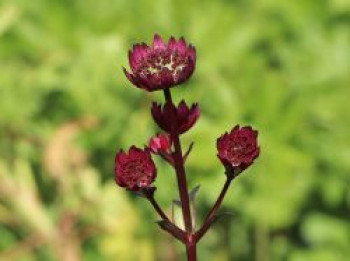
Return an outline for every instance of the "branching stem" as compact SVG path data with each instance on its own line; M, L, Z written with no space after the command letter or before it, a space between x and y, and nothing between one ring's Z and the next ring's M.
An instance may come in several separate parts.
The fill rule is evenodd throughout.
M215 203L209 212L202 226L195 234L195 239L197 243L204 235L208 230L212 224L215 219L217 211L219 208L222 202L231 183L233 179L229 177L227 177L226 181L223 187L221 192L218 197Z
M194 239L192 224L192 220L188 190L187 183L186 175L184 166L184 162L179 134L177 118L176 108L172 100L171 94L169 89L165 89L164 92L166 102L171 104L172 111L171 118L172 125L171 132L171 137L173 141L174 147L173 160L174 158L174 167L176 174L178 183L179 193L180 197L185 228L187 234L186 247L187 253L187 257L188 261L196 261L196 243Z

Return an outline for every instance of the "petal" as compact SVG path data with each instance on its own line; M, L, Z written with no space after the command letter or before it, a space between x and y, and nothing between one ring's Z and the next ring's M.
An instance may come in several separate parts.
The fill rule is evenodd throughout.
M171 118L172 120L172 115L173 105L170 103L168 102L167 101L163 107L162 112L162 121L160 122L161 124L159 125L164 131L169 132L171 131L172 127L172 123Z
M151 83L149 78L142 76L138 77L134 77L135 80L139 88L141 88L149 92L154 91L152 83Z
M130 147L128 152L129 156L138 156L143 154L144 152L143 150L133 145L133 146Z
M174 37L172 36L171 36L168 42L168 50L171 52L175 51L176 45L176 41Z
M156 49L165 50L166 48L166 47L160 35L159 34L155 34L154 36L153 45L153 49L156 50Z
M124 74L125 74L128 79L135 87L146 90L146 91L150 91L148 86L143 82L139 81L142 79L136 77L134 74L130 73L126 70L127 69L123 67Z
M136 62L140 62L140 60L144 58L148 55L150 51L150 47L146 44L144 43L140 43L142 44L135 44L133 47L132 55L134 58Z
M125 162L126 154L123 150L118 150L120 151L116 154L115 159L115 163L118 164L123 164L121 163Z
M177 110L177 114L179 118L183 118L187 117L190 110L189 109L187 105L184 100L181 100L179 104L178 105Z
M174 108L174 105L170 102L167 101L163 107L162 113L163 113L164 118L166 118L170 119L172 116L172 112Z
M153 117L153 118L160 119L161 117L161 105L156 103L157 102L153 102L152 105L151 109L151 113Z
M191 111L188 118L188 129L189 129L194 126L195 122L196 123L200 116L200 112L198 104L196 104L192 106Z
M192 117L197 118L195 119L199 118L200 114L200 109L198 103L196 103L192 105L190 115L191 113Z
M135 73L137 71L139 63L138 65L138 63L135 57L135 56L131 50L130 49L128 55L129 59L129 63L131 70Z
M251 126L245 126L241 128L241 129L250 133L253 131Z
M165 131L169 131L169 127L168 129L167 123L163 114L163 112L161 108L161 106L154 102L152 105L151 112L152 116L154 120L160 128L164 130Z
M134 79L134 75L128 72L125 67L123 67L123 71L125 75L132 84L136 85L136 81Z
M194 64L196 63L196 50L194 46L193 45L189 45L188 49L187 50L187 54Z
M235 125L232 129L230 133L231 134L232 134L236 132L240 129L240 125Z
M181 55L185 56L186 54L186 49L187 45L185 40L184 37L181 37L178 42L177 45L177 49Z
M224 134L220 136L217 140L217 149L220 151L224 144L227 138L228 134L226 131Z
M180 132L183 133L187 131L195 124L198 119L200 115L200 113L199 109L198 104L194 104L191 109L191 111L187 113L185 118L183 120L180 125Z

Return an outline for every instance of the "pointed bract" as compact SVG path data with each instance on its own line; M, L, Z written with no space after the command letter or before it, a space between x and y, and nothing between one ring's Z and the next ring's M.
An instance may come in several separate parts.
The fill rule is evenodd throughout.
M156 34L154 35L153 46L153 50L159 49L162 50L166 49L166 46L162 39L160 35Z

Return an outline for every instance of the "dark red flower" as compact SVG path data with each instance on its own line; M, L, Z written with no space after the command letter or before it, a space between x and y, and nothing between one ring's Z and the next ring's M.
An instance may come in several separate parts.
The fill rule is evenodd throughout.
M156 136L152 137L149 141L149 147L153 153L158 154L161 152L164 152L169 153L171 146L171 141L168 135L164 134L159 134Z
M167 45L163 42L160 36L156 34L153 41L153 45L149 46L144 43L134 45L132 50L129 51L129 64L132 72L128 72L124 67L124 72L128 79L137 87L151 92L152 91L173 87L182 83L188 79L192 74L195 68L196 60L196 50L192 45L188 45L182 36L177 42L174 37L170 38Z
M117 184L122 187L125 187L131 190L136 191L145 188L149 188L150 184L154 181L157 173L155 165L151 157L150 151L147 149L143 150L136 147L132 146L127 153L123 151L121 151L116 155L115 160L115 179Z
M241 127L237 124L231 131L230 133L226 133L221 136L217 141L218 156L219 158L225 166L228 172L233 172L234 174L238 174L245 169L251 165L255 159L259 156L260 148L258 147L257 140L258 132L254 130L249 126Z
M183 99L179 104L177 108L172 105L172 104L167 101L163 107L159 104L153 103L151 111L153 118L160 128L169 133L170 133L174 124L178 125L177 126L178 134L181 134L189 130L195 123L200 116L200 112L199 107L197 103L193 104L191 108L188 107ZM175 119L173 119L173 112L175 109Z

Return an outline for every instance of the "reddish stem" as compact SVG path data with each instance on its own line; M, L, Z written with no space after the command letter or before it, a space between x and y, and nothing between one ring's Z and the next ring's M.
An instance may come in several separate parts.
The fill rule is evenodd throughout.
M194 244L187 244L186 246L187 260L190 261L196 261L197 259L196 247L196 243L192 243Z
M190 202L188 192L186 176L184 165L184 159L182 155L182 150L180 141L179 136L179 132L178 128L176 108L172 100L171 94L169 89L165 89L164 93L166 101L170 103L172 107L172 111L171 120L172 123L171 136L174 146L174 151L173 155L174 163L173 165L176 173L178 184L179 192L181 203L183 216L185 227L187 233L186 246L187 257L188 261L196 261L196 243L193 236L192 229L192 219L190 206Z
M173 103L170 90L165 88L164 93L166 101L170 103L173 107L172 112L172 126L171 135L173 140L174 146L174 154L173 152L174 160L174 167L176 172L179 190L180 197L182 206L183 217L186 231L189 236L192 232L192 222L190 206L187 184L186 176L183 161L181 145L180 141L179 136L177 121L176 109Z
M217 211L221 204L230 185L233 179L228 177L217 200L208 214L202 226L195 234L195 239L197 243L204 235L208 230L212 224L215 218Z
M163 211L156 201L153 196L149 197L148 198L149 202L150 202L156 211L162 219L166 221L171 222L164 212Z
M186 233L170 221L170 220L158 204L153 195L147 195L146 193L146 196L149 201L152 205L156 211L165 223L166 225L160 227L168 232L173 236L181 241L185 243L187 239L186 237Z
M174 167L176 171L179 188L180 197L182 205L183 217L184 219L185 229L188 234L192 234L192 222L190 206L188 191L187 186L187 182L185 174L185 170L183 165L183 161L180 142L178 136L174 138L174 145L175 149L174 156Z
M172 156L168 153L166 152L160 152L159 155L160 156L167 162L171 165L173 166L174 164Z

